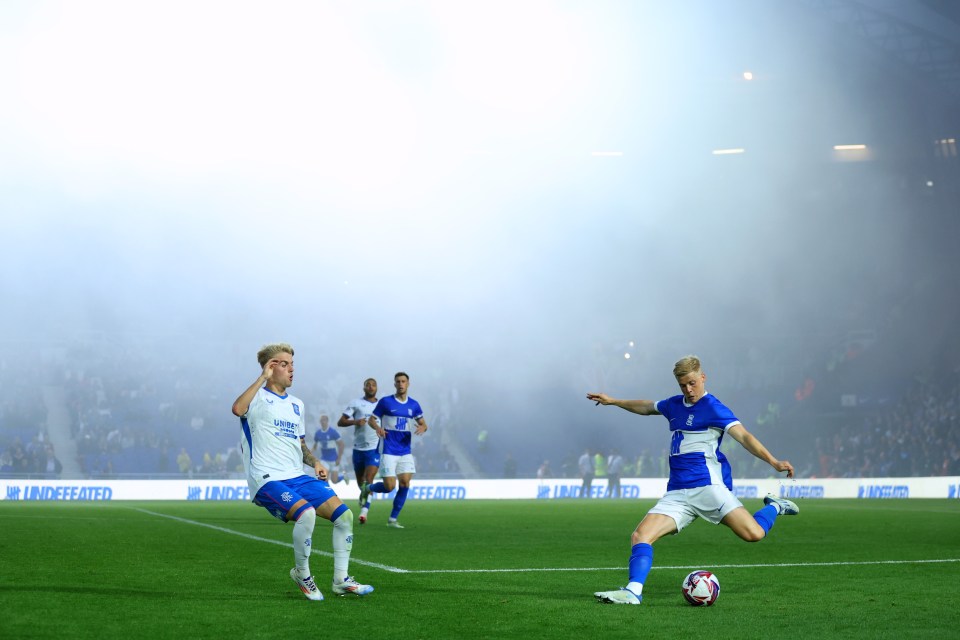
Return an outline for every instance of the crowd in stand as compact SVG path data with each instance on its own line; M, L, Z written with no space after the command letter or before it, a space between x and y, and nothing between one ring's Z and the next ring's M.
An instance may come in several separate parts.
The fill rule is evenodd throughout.
M83 474L88 477L108 477L126 474L207 477L241 476L243 470L238 451L239 431L235 418L228 414L229 392L198 394L199 385L186 384L182 371L145 366L125 366L122 377L113 363L87 362L82 366L73 363L55 372L66 392L71 428ZM807 450L777 451L778 455L796 460L799 477L891 477L960 475L960 380L954 373L947 384L916 384L887 407L851 412L838 422L810 427ZM0 362L0 378L8 391L0 407L0 476L60 477L62 466L46 428L46 411L40 390L14 378ZM578 477L579 450L540 450L536 459L517 452L508 438L480 431L450 429L449 438L460 439L464 453L473 456L486 477ZM442 397L433 401L436 408L432 431L413 441L419 474L429 477L461 477L455 458L439 437L440 428L457 421L462 408ZM614 446L622 451L620 477L666 477L667 455L661 447L664 435L652 429L647 440L597 442L591 451L608 463ZM771 477L771 469L736 447L725 449L739 478ZM350 431L342 431L348 443L343 462L348 478ZM308 425L308 442L313 435Z
M960 476L960 383L952 380L946 387L923 384L914 385L892 408L867 413L841 426L835 433L819 435L815 441L817 459L811 474L821 477L881 477Z
M242 477L243 469L238 447L241 436L239 423L229 410L233 389L223 382L230 374L222 371L203 371L176 365L146 344L126 349L112 344L110 349L78 346L67 351L62 361L46 372L46 383L64 388L71 433L82 475L93 478L133 476ZM27 385L8 372L4 363L0 362L0 380L8 391L0 407L0 476L60 478L63 468L46 429L46 411L41 385ZM432 430L413 441L419 474L438 476L459 476L459 467L436 431ZM347 448L342 465L350 478L353 474L349 469L352 429L343 429ZM308 443L312 442L313 424L306 425Z
M62 465L56 454L45 428L46 410L40 388L17 377L10 370L7 361L3 360L0 364L0 383L6 391L0 403L0 476L21 476L57 478L62 470Z

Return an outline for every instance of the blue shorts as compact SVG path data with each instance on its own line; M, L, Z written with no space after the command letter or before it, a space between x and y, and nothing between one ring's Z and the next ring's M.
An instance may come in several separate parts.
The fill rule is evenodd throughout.
M316 510L329 499L337 496L327 482L307 475L285 480L267 482L259 489L253 500L254 504L265 508L274 516L284 522L288 521L287 515L291 506L301 500L306 500L306 504L302 505L293 515L291 519L296 520L305 509L311 506Z
M359 471L369 467L379 468L381 459L381 455L378 449L376 448L369 450L353 450L352 458L354 469Z

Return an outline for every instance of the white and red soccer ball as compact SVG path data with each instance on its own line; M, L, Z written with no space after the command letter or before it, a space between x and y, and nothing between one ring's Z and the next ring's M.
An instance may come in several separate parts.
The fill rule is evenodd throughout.
M712 606L719 596L720 588L720 584L718 579L712 572L704 570L699 570L690 573L685 578L682 584L682 592L684 597L688 603L694 606Z

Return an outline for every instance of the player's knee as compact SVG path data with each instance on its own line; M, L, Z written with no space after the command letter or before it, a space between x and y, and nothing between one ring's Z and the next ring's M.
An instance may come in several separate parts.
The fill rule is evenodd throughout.
M652 544L653 540L649 539L648 537L635 530L631 535L631 546L642 543Z
M296 521L297 524L307 528L308 530L312 531L316 522L316 511L312 506L302 511Z
M764 539L766 534L762 527L759 526L751 527L743 531L738 532L739 536L745 541L750 542L758 542Z
M354 515L352 511L348 508L339 515L333 522L334 527L342 528L352 532L353 527Z

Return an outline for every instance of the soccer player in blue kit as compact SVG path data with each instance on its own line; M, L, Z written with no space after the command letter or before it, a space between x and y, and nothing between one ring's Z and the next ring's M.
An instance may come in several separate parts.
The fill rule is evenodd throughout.
M294 366L293 360L294 350L289 344L280 343L265 346L256 354L262 373L233 403L232 413L241 418L243 437L241 441L242 456L254 504L263 507L283 522L293 521L293 543L295 566L290 571L290 577L309 600L324 600L310 572L309 562L312 546L312 536L317 515L333 522L333 592L339 596L351 593L362 596L373 592L373 587L356 582L348 573L353 537L353 514L340 500L326 481L327 469L310 451L305 442L304 403L286 392L293 382ZM316 478L303 473L303 464L314 467Z
M380 399L373 411L373 415L370 420L378 434L384 441L381 465L383 480L361 491L361 504L365 501L369 492L382 493L390 493L399 481L399 486L393 502L393 507L387 523L388 527L405 528L397 520L406 499L412 477L416 470L411 448L412 434L422 435L429 428L423 417L422 409L416 400L408 397L409 376L403 372L397 372L394 377L395 394ZM411 425L415 425L415 430L411 432Z
M369 485L374 482L381 463L380 439L376 431L368 422L377 403L377 383L375 379L369 378L364 381L363 388L364 393L363 397L353 400L344 410L337 423L338 427L354 426L354 431L352 461L358 485L361 489L361 493L359 521L361 525L365 524L370 507L369 494Z
M628 585L617 590L594 593L599 602L615 604L641 604L643 587L653 563L653 544L664 535L676 534L699 517L715 524L724 524L743 540L750 542L762 540L769 532L779 515L797 515L799 511L795 502L769 494L764 498L765 507L751 515L733 493L731 466L720 449L721 438L727 433L754 456L768 463L777 471L793 477L794 469L790 462L777 459L745 428L730 410L704 388L705 377L698 357L690 355L679 360L672 371L683 394L655 402L650 400L618 400L601 393L588 393L587 398L599 404L616 406L640 415L663 415L668 419L672 436L669 458L670 473L666 493L646 515L632 534Z
M320 416L320 428L314 433L313 453L320 449L320 459L328 469L329 483L336 484L339 480L339 475L344 445L341 435L338 430L330 428L328 415L324 414Z

